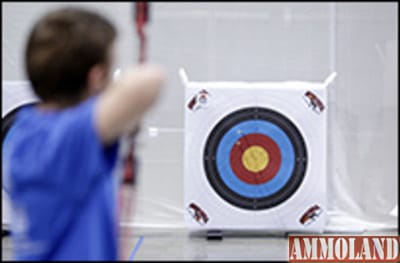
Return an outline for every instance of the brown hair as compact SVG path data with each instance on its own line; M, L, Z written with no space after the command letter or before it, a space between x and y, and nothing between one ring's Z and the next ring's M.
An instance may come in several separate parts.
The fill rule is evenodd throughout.
M74 8L64 8L50 12L39 20L32 29L28 39L25 56L26 62L26 70L35 92L44 101L54 101L65 102L77 101L86 90L87 75L89 71L94 65L103 63L109 66L109 50L116 36L116 31L113 25L103 17L90 11Z

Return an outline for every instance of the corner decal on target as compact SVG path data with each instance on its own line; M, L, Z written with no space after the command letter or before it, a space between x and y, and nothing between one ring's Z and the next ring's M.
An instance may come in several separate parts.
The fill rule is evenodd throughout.
M207 106L210 95L205 89L204 89L200 91L193 96L188 103L187 106L191 111L196 111L202 108L206 108Z
M260 230L288 232L292 231L323 232L326 220L326 177L327 125L327 89L333 78L322 83L294 81L278 82L189 82L183 68L180 72L185 89L185 134L184 189L185 221L190 229L229 229Z

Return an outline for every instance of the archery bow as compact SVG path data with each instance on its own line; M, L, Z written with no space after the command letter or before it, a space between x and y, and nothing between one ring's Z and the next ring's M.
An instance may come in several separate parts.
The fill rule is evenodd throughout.
M149 21L149 6L148 2L135 2L135 15L136 31L139 38L139 64L143 64L146 59L146 37L144 29L145 24ZM134 151L135 137L139 130L138 126L129 136L128 140L129 142L129 146L127 156L124 163L124 174L123 179L125 183L135 183L136 175L135 177L136 167L136 160L134 155Z

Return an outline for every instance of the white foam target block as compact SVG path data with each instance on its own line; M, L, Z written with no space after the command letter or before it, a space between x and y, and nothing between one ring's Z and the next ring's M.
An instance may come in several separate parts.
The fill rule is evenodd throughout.
M327 82L321 83L295 81L281 82L194 82L182 77L185 88L185 126L184 193L185 222L191 230L210 229L233 230L251 230L317 232L322 232L326 223L326 196L327 116L328 112L327 101Z

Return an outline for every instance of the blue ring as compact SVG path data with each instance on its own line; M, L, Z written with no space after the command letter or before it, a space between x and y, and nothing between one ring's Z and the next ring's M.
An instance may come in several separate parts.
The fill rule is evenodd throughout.
M233 191L240 195L252 198L257 198L269 196L279 191L287 183L291 176L295 165L295 154L293 146L289 138L283 130L276 125L270 122L261 120L248 120L235 125L225 133L220 142L217 149L216 160L217 169L224 183ZM269 181L259 185L248 184L240 180L233 172L230 163L230 152L235 143L236 143L241 137L253 133L259 133L268 136L276 142L281 152L281 165L276 175Z

